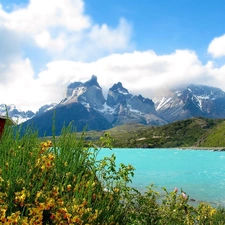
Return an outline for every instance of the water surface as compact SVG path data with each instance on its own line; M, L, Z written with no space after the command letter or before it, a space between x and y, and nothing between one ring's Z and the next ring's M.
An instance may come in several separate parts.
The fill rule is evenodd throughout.
M179 190L183 189L191 198L196 200L196 202L205 201L216 206L221 205L225 206L225 152L205 150L195 150L165 149L116 149L111 149L113 150L106 149L102 149L99 154L99 157L108 156L115 154L117 163L132 164L135 168L135 175L133 178L132 186L143 192L148 189L146 187L150 184L155 184L158 188L165 187L168 191L172 191L176 186Z

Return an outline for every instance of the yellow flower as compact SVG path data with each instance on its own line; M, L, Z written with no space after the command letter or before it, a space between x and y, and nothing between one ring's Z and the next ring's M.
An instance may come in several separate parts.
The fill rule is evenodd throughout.
M78 217L80 216L75 215L77 216L73 216L75 217L71 218L71 222L76 223L80 224L79 223L81 224L82 220Z
M56 201L52 198L49 198L47 199L45 205L46 203L45 208L47 210L48 210L54 206L55 202Z
M45 165L42 165L41 168L42 171L46 170L45 169Z
M216 213L216 209L214 208L212 208L210 212L210 216L214 215Z
M4 180L0 175L0 182L4 182Z
M7 217L7 222L10 224L17 224L20 218L20 213L18 210L17 212L10 214L12 215Z
M26 190L25 189L20 192L15 192L16 198L15 196L15 201L16 203L20 203L20 206L22 203L22 206L27 196Z
M72 186L70 184L68 185L67 186L67 190L70 191Z
M7 208L1 208L0 211L0 221L2 221L6 216L6 214Z
M47 144L50 148L52 145L52 141L48 140L47 143Z
M59 187L54 186L52 189L52 192L53 196L57 196L59 193Z
M49 153L48 155L48 159L51 160L52 160L56 157L55 156L53 153Z
M43 145L44 147L48 147L48 146L47 142L44 142Z
M37 199L41 196L43 192L42 191L38 191L36 195L36 199Z
M114 190L114 192L118 193L119 191L119 189L117 188L112 189Z

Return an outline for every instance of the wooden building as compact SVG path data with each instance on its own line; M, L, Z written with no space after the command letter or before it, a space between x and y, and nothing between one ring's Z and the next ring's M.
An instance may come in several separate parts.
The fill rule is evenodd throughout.
M16 124L10 117L4 116L0 116L0 138L4 130L4 128L6 124L9 125L16 125Z

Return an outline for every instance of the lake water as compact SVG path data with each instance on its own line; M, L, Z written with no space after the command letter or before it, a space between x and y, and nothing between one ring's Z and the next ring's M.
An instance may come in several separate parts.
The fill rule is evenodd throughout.
M189 197L196 200L196 203L203 201L209 202L213 206L218 206L220 205L225 206L225 152L221 152L206 150L191 150L169 149L111 149L113 150L106 149L102 149L99 154L99 157L108 156L115 154L117 163L132 164L135 168L135 175L132 180L132 186L143 192L148 189L146 187L150 184L155 184L161 191L161 187L165 187L168 191L172 191L175 187L186 192Z

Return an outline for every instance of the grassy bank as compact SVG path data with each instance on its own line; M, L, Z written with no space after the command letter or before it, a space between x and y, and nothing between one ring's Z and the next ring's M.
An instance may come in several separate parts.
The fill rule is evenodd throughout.
M204 118L198 117L200 118L192 118L172 123L162 126L157 127L153 126L149 126L138 124L126 124L120 125L106 131L114 138L113 146L120 148L163 148L186 147L192 146L197 147L225 147L224 130L225 125L224 119L214 119ZM99 141L99 137L105 132L92 131L88 131L86 139L87 142L91 141L98 145Z
M61 135L57 139L54 135L51 141L40 142L38 138L37 132L32 129L28 128L25 133L21 136L20 128L12 129L12 127L7 127L0 141L0 224L99 224L103 225L124 224L169 224L167 225L184 224L190 225L199 224L225 224L225 213L223 208L214 208L207 204L202 203L195 207L191 206L188 202L189 198L184 191L175 189L169 193L164 189L165 196L161 198L151 185L143 196L138 190L129 187L134 171L133 165L127 165L121 164L117 168L115 162L115 156L107 157L101 160L97 160L97 156L101 149L95 148L93 144L86 145L84 141L84 135L76 136L74 130L71 126L63 129ZM108 134L104 134L98 142L100 146L110 148L112 139Z

